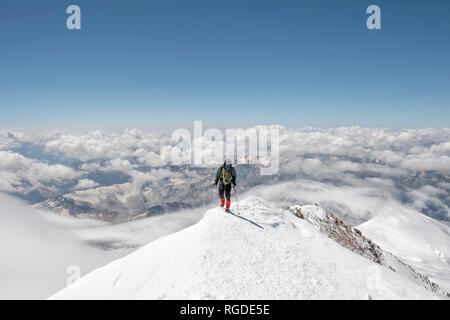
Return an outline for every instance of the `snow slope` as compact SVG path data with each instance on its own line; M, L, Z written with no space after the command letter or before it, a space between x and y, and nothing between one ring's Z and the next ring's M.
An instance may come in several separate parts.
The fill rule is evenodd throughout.
M358 227L361 231L386 250L401 258L419 272L427 276L445 290L450 292L450 228L439 222L415 211L399 206L397 207L387 207L382 210L379 215Z
M291 210L281 209L256 197L249 197L239 203L241 216L226 213L220 208L208 210L197 224L171 235L161 238L126 256L92 272L50 298L55 299L434 299L444 297L433 291L430 286L406 272L394 271L388 267L349 250L327 235L313 220L321 221L327 217L326 212L315 206L300 207L304 215L311 219L301 219ZM232 206L233 213L238 209Z

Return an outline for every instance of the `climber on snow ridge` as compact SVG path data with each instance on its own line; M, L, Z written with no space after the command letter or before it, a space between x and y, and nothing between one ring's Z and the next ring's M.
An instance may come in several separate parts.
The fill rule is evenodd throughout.
M225 211L229 212L231 195L231 186L236 187L236 173L231 161L231 160L227 159L221 167L217 170L214 184L214 188L216 188L219 182L219 188L220 206L224 208L225 202L224 193L227 201L226 202Z

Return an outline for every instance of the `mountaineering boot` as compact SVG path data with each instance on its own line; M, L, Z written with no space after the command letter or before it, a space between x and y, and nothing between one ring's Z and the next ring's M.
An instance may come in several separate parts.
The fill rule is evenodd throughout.
M224 198L220 198L220 206L223 207L224 207L225 201L225 199Z

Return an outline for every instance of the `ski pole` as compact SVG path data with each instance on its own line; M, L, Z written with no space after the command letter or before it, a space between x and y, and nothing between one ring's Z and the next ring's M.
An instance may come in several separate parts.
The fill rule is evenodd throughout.
M240 215L238 203L238 201L236 188L234 185L233 188L235 193L236 203L238 215Z

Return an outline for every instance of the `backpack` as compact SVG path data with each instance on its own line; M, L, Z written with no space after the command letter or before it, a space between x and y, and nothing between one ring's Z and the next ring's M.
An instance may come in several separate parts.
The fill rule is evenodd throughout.
M229 170L224 167L222 167L221 173L220 177L224 185L227 185L231 183L233 179L233 177L232 173L233 167L230 166Z

